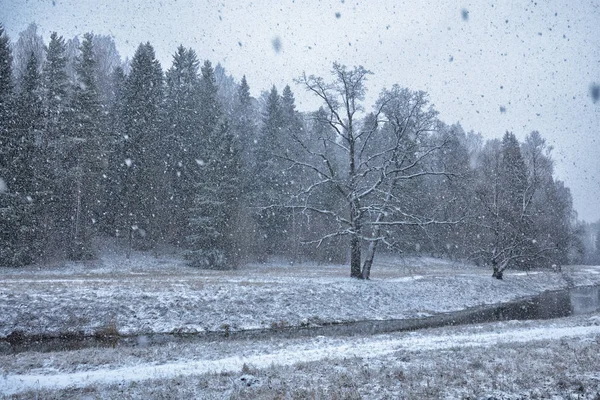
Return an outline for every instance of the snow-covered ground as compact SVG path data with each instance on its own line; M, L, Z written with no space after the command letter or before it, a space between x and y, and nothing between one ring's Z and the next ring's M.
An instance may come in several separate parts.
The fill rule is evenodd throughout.
M546 321L517 321L382 335L335 338L320 337L305 339L231 340L208 343L172 344L143 348L90 349L49 353L26 353L10 356L0 356L0 367L5 372L0 378L0 393L21 398L242 398L452 398L467 398L471 395L493 394L502 396L481 398L554 398L597 398L600 394L600 314Z
M0 355L0 395L18 398L344 398L460 398L486 395L490 398L563 398L574 395L587 399L600 392L600 315L596 314L549 321L508 322L380 335L361 335L337 337L242 339L216 339L150 344L141 336L139 346ZM188 268L180 257L135 253L130 260L116 247L94 262L0 270L0 339L18 331L25 335L54 335L71 332L90 334L116 329L120 334L221 331L322 324L328 322L394 319L429 315L538 294L544 290L600 283L600 267L569 267L558 273L544 271L508 272L502 282L491 278L487 269L435 259L378 258L370 282L350 279L346 265L330 265L277 263L248 265L233 271L213 271Z
M332 265L271 263L266 265L247 265L235 271L214 271L189 268L177 257L154 257L146 253L137 253L129 260L118 250L107 252L96 262L17 269L0 268L0 339L18 331L25 335L52 335L81 332L87 335L114 329L123 334L224 331L307 325L346 321L398 319L458 310L473 306L502 302L573 284L582 285L600 282L600 267L568 267L563 273L541 272L508 272L504 281L492 279L489 270L435 259L402 259L381 257L376 261L370 282L348 278L349 268L344 265Z

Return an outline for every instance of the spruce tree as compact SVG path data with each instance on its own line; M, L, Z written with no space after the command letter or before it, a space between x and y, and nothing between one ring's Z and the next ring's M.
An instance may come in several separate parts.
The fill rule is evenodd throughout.
M238 214L240 198L240 168L239 145L223 116L222 107L218 99L214 71L210 62L206 61L201 69L202 76L200 90L200 126L203 142L201 158L197 160L198 169L194 179L194 196L189 215L187 242L188 248L187 255L191 265L208 268L236 268L239 259L235 220Z
M170 241L178 245L183 243L185 239L185 230L180 229L187 224L187 211L191 206L193 191L194 173L198 168L196 161L202 157L202 138L199 115L200 105L200 80L198 75L199 63L195 52L180 45L173 57L173 64L166 74L165 102L163 122L165 135L164 150L166 154L167 171L166 182L168 205L167 209L168 216L163 227Z
M42 107L41 77L38 71L38 59L32 51L20 84L21 90L17 98L16 113L20 117L16 118L17 124L16 136L13 137L14 143L12 147L14 164L14 171L12 176L11 183L14 191L25 196L33 196L37 188L35 177L36 141L40 135L43 120Z
M105 146L99 124L101 115L96 78L93 50L93 34L86 33L80 47L81 53L77 59L76 66L77 80L73 95L71 128L69 134L68 144L71 151L71 162L67 164L70 184L69 190L70 200L71 238L69 252L69 258L75 260L94 258L91 240L95 230L95 224L100 217L102 204L101 191L101 166L106 157Z
M41 93L40 77L37 58L32 51L27 62L20 84L21 91L16 97L13 110L7 110L9 118L6 128L7 137L2 156L4 160L3 177L5 193L3 202L6 209L2 213L7 226L2 229L4 235L12 235L2 255L7 265L23 265L31 262L40 256L39 240L40 234L36 218L39 205L38 200L38 193L39 187L36 174L36 166L40 164L35 141L40 137L42 120Z
M600 260L600 228L599 228L596 233L595 238L595 243L594 241L596 255Z
M46 50L46 61L43 66L42 79L44 94L44 121L43 134L39 151L44 162L38 166L38 174L43 188L39 200L41 204L40 216L44 222L40 225L44 232L44 252L52 251L63 246L56 245L59 241L63 241L69 234L70 223L69 218L69 200L66 196L68 185L67 171L65 167L65 161L70 155L64 152L67 148L65 135L70 126L68 118L70 114L69 83L66 71L67 58L64 39L53 32Z
M119 237L129 232L125 227L125 221L128 219L124 213L126 209L126 203L124 183L123 179L125 175L127 167L124 162L125 153L126 135L124 120L126 111L125 106L125 86L126 78L122 67L117 67L112 71L110 86L112 103L108 106L108 147L109 151L106 189L107 199L106 208L104 212L104 220L100 227L105 233Z
M33 259L32 251L26 240L30 238L32 226L32 205L27 196L17 191L15 167L25 168L18 165L23 162L18 150L20 133L16 126L15 109L15 95L13 91L12 62L12 56L9 38L0 24L0 244L0 266L20 266L30 263Z
M12 67L13 62L9 38L6 34L2 25L0 23L0 156L0 176L4 190L0 192L6 192L6 188L8 176L8 170L10 166L9 159L9 146L13 144L11 138L14 125L13 111L14 101Z
M69 84L66 71L67 60L66 55L66 47L65 42L62 36L59 37L55 31L50 35L50 41L46 51L46 61L43 68L43 79L46 103L46 119L47 125L46 130L51 140L57 139L64 128L62 122L62 115L65 110Z
M256 251L261 240L257 234L257 228L255 215L256 211L252 206L255 194L255 173L257 164L255 157L259 144L257 123L259 116L256 106L256 101L251 97L249 85L244 74L238 87L232 114L232 121L230 127L233 131L234 139L239 146L240 171L240 193L239 228L237 232L239 243L240 257L256 256Z
M0 23L0 111L4 113L9 107L9 103L12 96L13 87L12 76L12 64L13 60L11 51L9 38L6 34L3 26ZM2 129L6 129L7 120L5 115L2 113L0 121Z
M268 95L263 116L263 123L256 158L256 170L253 187L254 191L253 204L260 210L255 215L262 239L262 249L267 256L282 250L281 241L282 234L287 234L288 222L288 214L282 206L285 201L284 195L289 179L286 174L286 167L279 157L285 153L284 142L283 138L286 133L285 116L281 98L274 85Z
M239 142L241 151L240 157L245 171L254 171L256 167L255 157L258 147L258 140L257 136L258 132L256 121L256 112L250 92L250 88L244 75L238 88L235 106L233 114L235 119L232 122L232 128L235 132L235 139ZM252 174L246 174L243 184L244 192L251 193Z
M495 210L491 215L493 237L490 244L491 248L490 260L493 267L493 277L502 279L504 269L511 267L519 267L526 266L529 257L536 252L535 234L525 204L528 172L521 152L519 143L514 134L507 132L504 136L500 146L500 153L496 184L493 190L495 200L489 204Z
M523 158L521 152L519 143L514 134L507 132L503 138L502 143L502 160L500 174L500 183L502 187L504 212L506 216L516 222L521 218L523 211L523 201L527 187L527 169Z
M156 59L154 50L150 43L139 45L131 62L131 71L127 78L125 86L125 103L123 119L125 131L124 152L121 162L124 172L122 179L124 190L122 194L125 207L124 214L128 220L123 222L130 238L136 247L144 249L153 248L162 238L160 226L162 211L161 202L164 198L164 177L166 169L165 161L160 152L162 141L160 133L160 108L163 101L163 78L160 63Z

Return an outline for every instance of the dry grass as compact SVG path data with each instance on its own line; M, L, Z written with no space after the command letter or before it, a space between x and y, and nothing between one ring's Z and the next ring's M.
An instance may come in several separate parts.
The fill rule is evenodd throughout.
M179 398L230 399L423 399L600 399L600 367L598 363L600 351L600 337L581 339L563 339L555 341L540 341L521 344L506 344L482 348L456 348L440 351L404 351L377 358L328 359L289 366L273 366L262 370L246 363L238 373L221 373L111 385L107 387L93 386L77 389L33 391L10 397L14 399L42 398L47 399L78 398L122 399L156 399Z

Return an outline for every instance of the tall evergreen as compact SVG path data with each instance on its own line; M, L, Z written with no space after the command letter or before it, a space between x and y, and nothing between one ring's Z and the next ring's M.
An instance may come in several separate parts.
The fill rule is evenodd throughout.
M124 125L125 131L124 154L121 162L124 170L122 195L125 206L124 214L127 220L123 221L124 229L138 248L153 248L162 238L160 227L161 201L164 197L164 177L166 169L165 161L160 153L162 142L160 131L160 108L163 101L163 78L161 66L150 43L139 45L131 62L131 70L126 80L125 89Z
M200 153L203 147L199 116L200 104L200 93L199 64L196 54L193 50L179 46L173 57L173 64L166 74L165 100L163 122L165 137L163 150L166 154L167 172L166 188L168 192L168 205L167 209L168 216L163 227L170 241L179 244L183 244L186 232L180 228L186 225L187 219L187 211L192 205L194 174L198 167L196 160L202 157Z
M45 95L46 132L48 136L48 140L56 140L65 129L64 122L64 115L67 104L67 97L69 84L66 69L67 62L65 41L62 36L59 37L56 32L52 32L46 54L46 61L43 68L43 80Z
M11 51L9 38L5 32L4 27L0 23L0 111L5 112L8 108L9 101L12 96L13 85L12 82L12 64L13 60ZM2 113L0 121L2 129L6 129L7 120L4 114Z
M0 176L3 180L3 187L7 184L9 163L8 153L9 145L13 143L10 140L14 121L13 114L14 96L13 87L12 64L13 61L9 38L6 34L2 25L0 23L0 156Z
M5 255L8 265L16 265L28 263L39 257L40 253L39 243L40 233L36 219L36 212L39 206L38 198L39 182L36 175L36 168L40 163L39 155L36 146L36 140L40 137L42 120L41 87L37 56L32 52L27 62L20 84L21 91L17 96L14 110L8 124L8 136L3 153L4 162L7 167L4 172L4 179L9 198L9 208L7 217L15 224L14 239L14 248Z
M68 141L65 135L70 128L69 119L70 112L69 85L66 70L67 59L64 39L55 32L51 34L49 45L46 49L46 61L43 66L42 79L44 94L44 119L43 134L39 144L39 151L42 162L37 167L37 173L43 188L39 200L41 206L39 212L42 223L39 227L43 229L44 242L42 245L45 252L51 251L55 252L57 248L63 248L56 244L69 235L70 224L69 215L69 199L64 196L69 187L68 174L65 163L69 156L65 145Z
M17 184L16 169L27 170L23 164L24 160L19 153L22 132L17 129L15 114L15 95L13 91L12 56L9 38L0 24L0 244L0 266L20 266L30 263L33 259L32 249L30 243L33 225L32 217L33 207L26 194L21 192L23 185Z
M284 128L290 132L297 133L302 129L302 124L300 116L298 111L296 110L295 99L294 95L289 85L286 85L283 90L281 97L282 116Z
M285 200L284 196L289 180L285 165L279 157L285 152L284 137L287 128L282 100L275 86L273 86L267 98L263 115L263 121L256 157L256 171L253 186L254 194L253 203L260 211L254 214L260 229L260 234L263 239L262 250L268 255L283 250L280 241L281 236L286 233L288 221L286 210L282 206Z
M125 170L127 167L124 162L126 135L124 122L125 116L125 86L126 78L122 67L116 67L113 71L110 78L110 98L112 102L108 107L107 142L108 140L108 160L106 176L106 208L104 212L104 218L101 222L100 229L107 234L119 236L123 231L124 223L127 219L125 213L126 207L126 203L124 183Z
M77 81L73 93L71 128L69 134L68 145L71 151L69 157L71 162L67 162L69 179L71 234L69 257L75 260L92 258L94 256L91 242L95 229L95 224L101 216L101 210L104 206L101 187L102 183L102 166L106 158L106 150L100 124L101 114L95 70L96 66L93 51L93 34L86 33L82 42L76 64Z
M503 212L514 221L519 220L523 213L523 202L527 185L527 169L523 158L521 152L519 143L514 134L507 132L503 138L502 143L502 160L500 172L500 182L503 194L502 198Z
M222 108L217 96L217 87L211 63L207 60L201 68L200 105L200 126L203 142L201 158L197 159L198 170L193 183L194 195L189 214L188 232L187 239L188 251L187 255L191 265L209 268L236 268L239 259L235 219L238 214L240 198L240 158L239 146L227 122L224 118Z
M237 89L232 115L232 121L230 127L233 131L235 141L239 144L239 156L241 173L240 174L240 192L239 228L237 232L239 243L240 257L249 257L256 258L260 237L256 234L257 230L255 214L256 210L251 207L256 189L255 174L248 171L256 171L256 161L255 157L259 145L257 124L259 114L256 108L256 102L250 94L250 88L245 75L244 75Z
M11 183L14 191L23 195L33 196L36 189L35 173L34 169L36 166L34 162L37 154L35 144L40 135L43 121L41 77L38 70L38 61L33 51L30 56L20 83L21 90L17 98L16 111L17 115L16 134L13 138L14 165Z

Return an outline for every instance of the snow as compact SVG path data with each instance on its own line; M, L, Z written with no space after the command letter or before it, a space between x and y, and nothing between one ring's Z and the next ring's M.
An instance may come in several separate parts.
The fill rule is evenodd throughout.
M128 260L125 251L117 246L107 246L98 261L24 267L19 269L0 268L0 338L19 330L27 335L39 334L54 335L67 332L95 333L113 326L122 334L221 331L264 329L266 338L250 340L238 339L156 343L139 336L138 347L90 348L49 353L26 352L14 355L0 355L0 393L7 395L36 391L55 390L90 387L101 388L150 380L159 386L186 376L195 381L199 375L243 372L247 380L236 382L239 387L261 387L264 378L256 372L296 366L300 363L325 363L331 371L355 358L385 366L394 355L409 353L432 354L459 349L495 348L504 344L516 346L520 343L573 340L595 347L600 335L599 315L544 321L516 321L388 334L298 338L270 337L268 331L274 327L307 325L316 326L331 322L394 319L424 316L533 295L545 290L600 283L600 266L565 267L561 273L545 271L508 271L503 281L492 279L489 270L431 258L399 258L383 256L376 259L371 282L349 279L347 265L290 264L285 261L246 265L237 270L219 271L189 268L178 253L162 252L160 258L148 253L133 252ZM593 369L582 372L593 375Z
M97 262L47 267L15 269L0 268L0 339L18 331L28 335L55 335L78 332L90 335L114 325L121 334L180 333L269 329L275 326L318 326L324 323L411 318L464 309L470 307L508 301L550 289L565 288L572 279L576 286L600 282L599 267L574 268L565 275L551 272L537 273L507 272L504 282L492 279L488 270L431 259L404 260L382 257L374 264L372 281L361 281L348 278L348 266L307 264L290 266L282 263L248 265L234 271L215 271L190 268L176 255L156 258L146 253L134 253L128 261L121 252L106 252Z
M421 333L404 333L370 336L358 338L331 338L319 337L296 342L292 345L281 348L281 343L273 342L265 342L258 353L248 356L234 356L206 359L191 357L174 362L159 364L149 362L115 368L99 368L94 370L61 372L49 367L43 373L29 374L6 374L0 378L0 392L9 395L32 389L58 389L70 387L82 387L90 385L103 385L160 378L167 379L175 377L239 371L247 364L260 369L276 366L285 366L322 360L332 361L358 357L365 359L376 358L400 352L415 352L462 348L498 346L502 344L574 338L585 339L600 336L600 325L572 326L512 327L506 324L496 324L497 332L481 332L449 333L443 330ZM196 354L204 354L201 348Z

